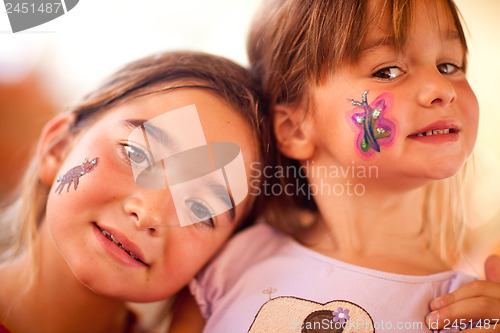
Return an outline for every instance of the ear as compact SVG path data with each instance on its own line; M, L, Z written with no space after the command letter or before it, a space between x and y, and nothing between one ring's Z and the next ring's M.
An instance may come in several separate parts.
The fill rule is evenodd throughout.
M49 121L44 127L37 147L36 156L39 162L39 177L43 184L51 186L64 159L66 151L70 144L71 140L69 134L70 128L74 121L74 114L61 114Z
M312 138L310 119L310 115L306 114L305 109L301 107L296 108L280 105L274 105L273 116L273 128L278 145L279 150L287 157L298 160L307 160L313 157L315 149L315 144Z

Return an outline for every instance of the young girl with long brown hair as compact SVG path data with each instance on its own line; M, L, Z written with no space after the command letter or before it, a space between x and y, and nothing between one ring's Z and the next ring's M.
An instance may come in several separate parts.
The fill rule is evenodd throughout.
M253 197L247 182L253 174L249 164L263 161L260 102L258 89L244 68L224 58L196 52L169 52L151 56L128 64L71 110L57 116L46 125L39 141L34 160L26 175L21 196L2 215L3 227L12 227L14 240L11 249L4 253L0 268L0 326L13 332L77 333L82 332L105 333L142 331L138 318L127 306L127 302L150 302L172 296L184 286L250 214Z

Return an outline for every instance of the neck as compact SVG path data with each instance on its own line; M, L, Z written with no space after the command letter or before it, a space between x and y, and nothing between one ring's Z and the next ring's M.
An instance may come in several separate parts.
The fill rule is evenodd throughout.
M399 274L418 275L426 275L440 272L450 268L440 259L438 251L431 246L429 233L422 212L423 189L404 190L389 188L381 188L370 183L366 183L358 187L358 192L354 191L354 185L360 183L354 179L350 179L351 192L348 192L347 180L342 178L342 183L329 181L329 192L324 180L309 179L311 184L323 185L323 190L314 198L319 209L320 217L318 221L302 233L297 238L311 249L337 259L353 264L365 267ZM341 187L343 185L343 193L339 196Z
M64 260L53 246L47 229L43 223L34 249L36 254L34 260L26 255L17 260L6 263L0 269L0 320L13 332L31 332L34 326L40 332L124 332L127 312L124 302L118 301L111 298L96 294L76 279Z

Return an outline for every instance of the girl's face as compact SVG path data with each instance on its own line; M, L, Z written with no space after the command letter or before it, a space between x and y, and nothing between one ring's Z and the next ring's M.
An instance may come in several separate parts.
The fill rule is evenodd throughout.
M340 67L312 92L314 104L309 119L309 133L315 145L313 160L320 165L348 165L359 164L377 166L379 178L389 177L391 184L401 184L420 185L431 180L447 178L455 174L465 162L474 147L478 125L478 103L461 67L464 63L463 48L456 29L447 19L449 15L443 5L430 5L418 0L408 40L402 51L398 53L393 46L389 25L380 24L370 29L360 59L356 63ZM366 108L355 103L363 104L363 95L366 91ZM379 114L373 113L377 107L384 110ZM371 4L373 8L379 3L372 0Z
M213 217L207 215L211 206L195 195L182 201L186 213L204 221L181 227L170 186L138 186L132 168L136 164L142 165L153 158L141 138L130 136L134 129L134 125L192 104L196 107L206 142L232 142L241 148L246 173L243 186L247 186L250 175L249 166L255 159L257 155L251 129L246 120L218 97L206 90L190 88L181 88L136 98L109 111L86 131L82 134L60 166L58 176L64 175L73 167L81 165L84 159L98 159L92 170L81 176L76 190L73 183L65 186L60 192L56 191L59 184L55 178L48 200L46 218L47 227L53 243L79 281L97 293L130 301L152 301L171 296L187 283L207 262L234 231L251 200L251 193L234 209ZM173 145L191 140L186 134L184 138L174 135L168 130L173 128L171 122L164 128L159 125L147 140L161 141L174 137ZM191 129L184 123L173 126L189 134ZM186 168L197 167L190 164Z

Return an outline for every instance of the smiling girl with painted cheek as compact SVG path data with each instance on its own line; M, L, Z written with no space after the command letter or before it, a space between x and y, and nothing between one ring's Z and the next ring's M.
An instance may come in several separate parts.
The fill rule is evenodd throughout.
M478 127L478 102L465 77L467 46L457 10L452 0L369 0L330 1L268 0L257 14L247 43L252 73L259 79L270 104L269 110L278 151L276 181L271 188L282 196L268 198L267 221L280 230L261 224L244 231L230 241L223 252L189 285L206 319L205 332L427 332L449 326L458 317L462 330L478 319L496 320L500 315L497 306L500 284L487 281L472 282L477 278L450 269L458 255L464 231L463 210L459 195L460 171L473 151ZM430 302L455 290L460 290L453 309L453 302ZM308 191L297 185L297 176Z
M438 17L432 6L423 6L413 13L414 26L402 48L397 49L388 23L369 29L360 47L359 59L354 62L341 65L325 78L311 93L314 97L310 114L311 130L317 154L327 151L331 158L327 161L311 156L315 163L323 165L349 165L352 160L378 166L379 176L375 181L378 187L387 177L389 185L416 187L432 180L448 178L457 173L471 153L476 139L479 113L477 100L465 77L465 51L459 32L453 25L437 24ZM360 105L365 100L366 106ZM441 14L446 15L443 8Z
M254 176L248 165L261 161L262 151L256 139L261 135L258 92L244 69L225 59L200 53L173 52L142 59L126 66L72 112L59 115L46 125L41 137L31 178L26 181L26 197L21 198L25 215L11 222L23 222L20 243L5 258L0 269L0 323L13 332L78 332L136 332L142 329L125 302L147 302L161 300L178 292L205 264L249 214L254 197L246 190L249 179ZM147 162L146 171L151 171L154 159L162 163L163 156L158 156L152 145L154 140L162 141L168 148L176 145L165 138L190 142L192 127L196 127L198 136L208 143L227 143L239 148L241 162L237 171L225 171L228 176L239 174L238 183L231 179L222 186L232 196L234 205L224 212L213 207L217 200L203 193L212 190L198 186L196 196L188 185L181 184L184 196L175 195L171 178L160 177L160 186L154 178L149 187L139 183L133 169ZM184 116L188 112L195 116L195 122L171 121L169 126L151 126L155 119L174 114ZM132 136L134 130L148 128L140 138ZM250 195L237 197L236 185ZM172 136L172 126L178 127L179 136ZM181 221L180 208L189 220ZM204 173L217 172L226 165ZM198 165L187 165L195 172ZM181 206L173 201L179 197ZM212 147L212 155L218 151Z

